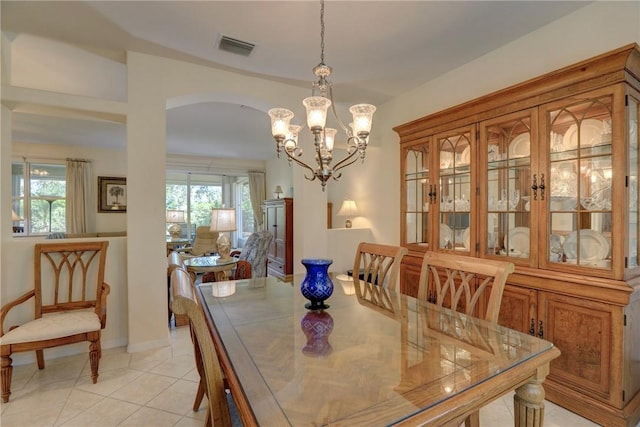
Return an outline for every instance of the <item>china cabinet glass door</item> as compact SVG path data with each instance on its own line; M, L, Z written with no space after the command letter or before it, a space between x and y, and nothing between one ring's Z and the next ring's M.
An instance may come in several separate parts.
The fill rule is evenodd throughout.
M405 230L403 238L403 245L418 245L428 249L431 248L430 241L431 228L430 223L430 212L436 209L436 201L435 196L436 188L430 177L430 153L429 142L414 145L403 151L404 157L404 201L405 205L404 214Z
M552 269L562 266L578 266L608 271L612 270L612 249L621 235L615 236L613 232L614 193L613 188L613 151L612 138L614 93L601 92L551 105L545 110L545 121L547 133L544 137L548 157L547 176L544 189L538 189L538 197L544 199L548 210L546 221L548 248L542 264Z
M473 251L472 244L475 240L475 232L472 222L471 214L475 200L475 195L472 191L472 174L475 140L475 125L436 136L439 166L438 173L438 191L436 196L439 203L439 223L436 229L438 239L434 241L439 249L461 251L469 253Z
M530 144L537 139L536 124L536 110L528 110L480 123L480 136L481 144L479 161L483 166L480 171L481 210L488 213L480 226L481 233L480 244L481 256L509 258L510 261L522 264L531 264L535 261L537 224L534 220L537 199L532 194L532 187L539 178L535 172L537 165L532 163L537 150L535 144Z

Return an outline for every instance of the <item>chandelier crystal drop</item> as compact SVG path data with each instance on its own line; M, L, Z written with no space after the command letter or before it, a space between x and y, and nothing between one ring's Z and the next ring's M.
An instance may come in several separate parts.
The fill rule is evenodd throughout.
M352 115L352 122L346 127L337 114L333 100L331 83L328 79L333 69L324 63L324 0L321 0L321 11L320 15L321 31L321 63L312 69L318 80L313 83L312 96L304 99L302 104L306 107L307 120L306 124L313 136L314 140L316 167L309 166L297 157L301 157L303 150L298 144L298 136L303 126L291 124L294 114L291 110L280 108L275 108L268 111L271 121L272 134L276 142L276 149L278 157L284 151L290 165L294 162L309 171L311 175L304 175L310 182L317 178L321 183L324 192L328 178L338 180L341 176L341 169L352 164L359 158L364 161L365 154L372 123L372 117L377 107L367 104L356 104L349 109ZM346 141L347 151L345 157L332 166L334 144L339 130L325 127L329 108L331 110L342 130L346 135Z

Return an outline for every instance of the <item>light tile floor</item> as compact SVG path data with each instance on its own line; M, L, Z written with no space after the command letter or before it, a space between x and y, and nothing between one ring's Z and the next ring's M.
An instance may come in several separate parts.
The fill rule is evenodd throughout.
M11 399L9 403L0 405L0 426L5 427L71 426L85 427L116 426L154 427L171 426L187 427L204 425L206 412L206 398L198 412L192 412L192 406L199 378L194 366L193 349L187 326L171 329L171 346L150 351L131 354L127 353L124 347L104 351L100 364L100 377L96 384L90 383L88 355L77 355L46 361L45 370L38 370L35 364L14 367ZM513 426L513 398L510 394L481 409L481 425L488 427ZM546 402L545 427L591 427L597 425L550 402Z

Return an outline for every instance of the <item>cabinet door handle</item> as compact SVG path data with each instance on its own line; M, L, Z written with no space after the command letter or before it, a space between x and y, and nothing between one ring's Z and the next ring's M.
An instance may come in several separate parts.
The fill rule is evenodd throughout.
M537 174L533 174L533 179L531 188L533 191L533 199L536 200L537 200L537 191L538 187L537 182Z
M543 321L540 321L539 324L538 336L541 338L545 337L544 336L543 327Z
M541 200L544 200L545 196L545 183L544 174L541 174L540 181L539 189L541 190Z
M430 184L430 191L428 194L430 203L435 203L436 199L436 187L434 184Z
M531 318L531 321L529 333L530 335L535 336L535 319L533 318Z

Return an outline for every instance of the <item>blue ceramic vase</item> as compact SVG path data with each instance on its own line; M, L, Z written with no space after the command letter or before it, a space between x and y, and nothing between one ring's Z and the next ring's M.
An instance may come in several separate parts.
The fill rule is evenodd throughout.
M323 302L333 294L333 284L329 276L328 267L334 262L329 259L305 259L301 260L307 271L306 275L301 284L301 294L311 302L304 304L306 308L312 310L322 310L330 307Z

